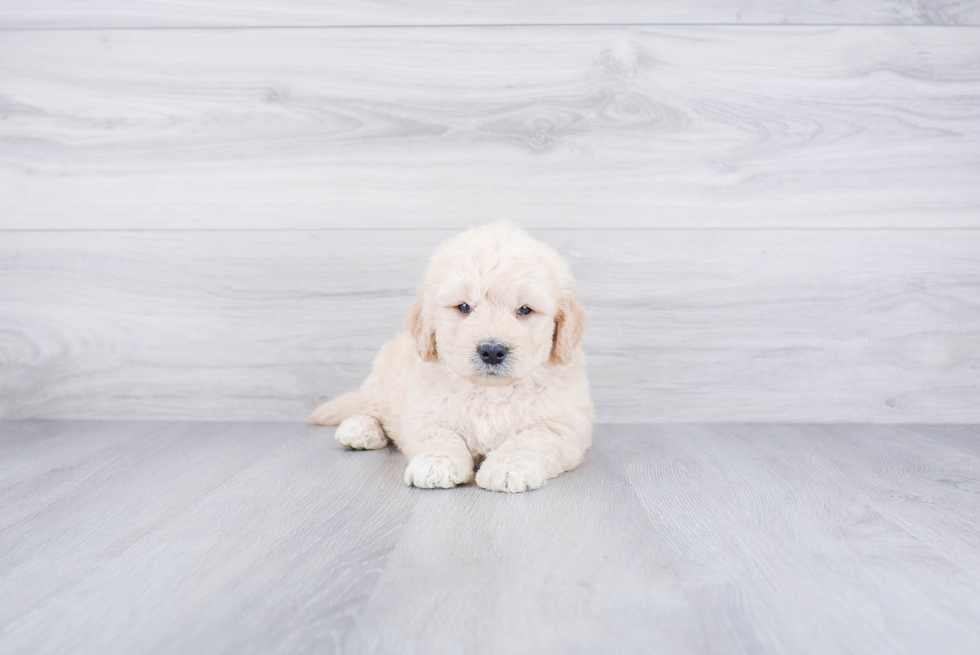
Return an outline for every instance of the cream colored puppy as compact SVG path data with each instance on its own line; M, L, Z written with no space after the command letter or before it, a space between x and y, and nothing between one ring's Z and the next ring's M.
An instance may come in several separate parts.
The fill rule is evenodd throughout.
M594 415L580 342L586 323L586 313L576 299L574 281L563 259L552 249L508 223L496 223L468 231L443 243L433 256L421 283L421 294L408 311L408 333L400 334L382 348L364 385L321 406L309 417L315 424L338 425L336 440L353 449L380 449L391 439L408 459L405 483L424 488L446 488L472 481L477 463L476 484L489 490L515 492L538 488L546 481L579 465L590 445Z

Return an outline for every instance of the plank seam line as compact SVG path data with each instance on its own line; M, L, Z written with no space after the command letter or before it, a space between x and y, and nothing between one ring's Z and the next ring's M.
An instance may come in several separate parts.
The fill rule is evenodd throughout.
M907 28L915 29L928 28L950 28L977 29L980 24L918 23L698 23L531 23L465 24L386 25L359 24L341 25L237 25L111 26L36 27L24 26L0 27L0 32L72 32L95 31L194 31L217 30L322 30L344 29L359 30L384 29L459 29L482 28L494 29L507 28L615 28L643 27L666 28L675 27L684 28L715 27L732 28Z
M265 228L90 228L10 229L0 228L0 234L7 233L36 234L47 233L165 233L188 232L193 233L210 232L252 232L259 233L276 232L280 233L297 232L301 233L316 232L390 232L399 231L422 232L455 232L468 229L473 225L454 226L408 227L327 227ZM980 231L980 226L972 227L722 227L715 226L701 227L574 227L545 227L521 226L527 230L533 232L594 232L653 231L746 232L951 232L969 232Z

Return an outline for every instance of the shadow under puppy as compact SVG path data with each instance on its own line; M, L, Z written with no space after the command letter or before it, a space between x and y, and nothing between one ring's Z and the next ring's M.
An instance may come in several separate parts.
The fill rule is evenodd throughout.
M380 449L391 439L408 459L405 483L424 488L446 488L472 481L477 463L476 483L494 491L520 492L540 487L545 481L580 465L590 444L594 417L581 342L587 315L575 296L575 284L566 264L555 251L509 223L495 223L465 232L443 243L430 260L419 295L408 312L408 333L401 333L379 350L371 374L360 388L321 405L309 418L316 424L337 425L336 440L353 449Z

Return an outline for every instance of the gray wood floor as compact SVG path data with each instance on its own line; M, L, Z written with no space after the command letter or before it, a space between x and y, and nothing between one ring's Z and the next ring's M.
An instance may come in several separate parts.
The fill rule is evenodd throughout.
M656 425L600 426L586 464L535 492L508 497L471 487L424 492L402 486L403 459L396 451L346 452L331 439L332 430L299 424L14 422L0 424L0 653L329 652L942 653L980 653L980 428L956 426Z

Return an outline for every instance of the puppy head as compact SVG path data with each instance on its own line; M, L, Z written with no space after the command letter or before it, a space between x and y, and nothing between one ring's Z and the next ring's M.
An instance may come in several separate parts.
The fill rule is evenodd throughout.
M547 363L562 365L570 362L584 332L587 314L575 297L574 281L565 263L555 251L509 223L491 224L465 232L443 243L433 256L423 279L420 296L409 311L408 323L420 356L427 361L441 360L460 375L477 384L506 385L525 377L537 367Z

